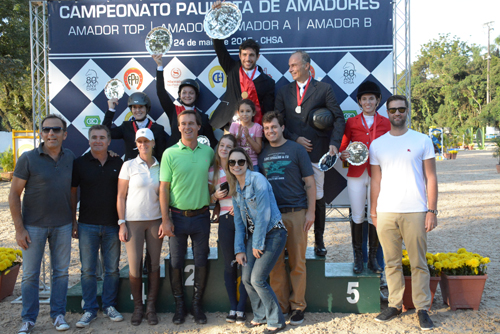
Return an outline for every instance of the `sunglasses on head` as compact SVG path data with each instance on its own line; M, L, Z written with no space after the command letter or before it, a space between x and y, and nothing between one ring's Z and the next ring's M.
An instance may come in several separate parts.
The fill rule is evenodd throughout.
M389 113L394 114L397 112L395 111L399 111L400 114L402 114L406 112L407 108L405 107L400 107L398 108L391 108L387 109Z
M228 164L230 167L234 167L236 164L237 162L238 166L244 166L246 162L246 159L241 159L239 160L228 160Z
M42 132L46 134L50 133L51 130L56 134L60 133L62 131L62 127L42 127Z

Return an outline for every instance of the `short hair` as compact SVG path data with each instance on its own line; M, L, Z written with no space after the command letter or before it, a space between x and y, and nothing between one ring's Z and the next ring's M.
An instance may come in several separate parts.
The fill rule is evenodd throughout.
M254 50L257 56L259 56L260 49L260 45L254 40L252 39L248 39L241 43L241 44L239 47L239 53L243 52L242 51L247 49L250 48Z
M89 139L91 136L91 132L95 130L105 130L107 134L108 139L111 139L111 134L109 129L106 125L98 124L99 125L94 125L89 129L88 133Z
M42 119L41 124L42 128L44 123L44 122L49 119L57 119L61 121L63 125L62 128L65 133L67 130L67 124L65 120L60 116L56 114L50 114L48 115Z
M280 126L284 126L284 119L282 115L282 114L277 111L272 111L265 113L262 120L262 124L267 123L269 123L273 121L273 119L277 119L278 122Z
M178 114L177 117L178 124L180 124L180 118L182 115L186 115L190 114L195 116L196 121L197 125L201 126L202 125L202 121L201 116L199 112L195 110L189 110L187 109Z
M387 99L386 104L387 108L389 108L389 106L390 102L395 101L404 101L405 103L405 107L408 108L408 102L407 98L403 95L393 95Z
M309 63L310 65L311 59L308 53L302 50L297 50L291 55L298 54L300 55L303 62L304 63Z

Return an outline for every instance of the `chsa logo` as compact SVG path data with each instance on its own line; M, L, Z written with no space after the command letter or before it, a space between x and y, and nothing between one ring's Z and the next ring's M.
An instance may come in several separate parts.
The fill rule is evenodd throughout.
M182 73L180 69L178 68L174 68L171 70L171 74L172 78L177 79L181 76Z
M215 88L215 84L222 84L222 87L225 88L227 84L227 80L226 75L224 71L221 66L214 66L209 72L208 77L210 84L211 88Z
M351 62L347 62L343 67L344 71L343 74L343 78L344 84L354 84L354 80L356 77L356 72L355 65Z
M133 88L139 90L143 82L143 75L141 71L139 69L135 68L130 68L125 72L124 76L124 80L126 87L130 90Z
M95 91L98 83L98 78L96 70L90 69L86 72L85 77L86 75L86 90L89 91Z
M346 119L357 116L357 112L354 110L344 110L343 112L345 120L346 121L348 120Z
M96 115L94 116L86 116L84 120L84 122L85 126L89 128L93 126L94 125L99 125L101 122L100 117Z

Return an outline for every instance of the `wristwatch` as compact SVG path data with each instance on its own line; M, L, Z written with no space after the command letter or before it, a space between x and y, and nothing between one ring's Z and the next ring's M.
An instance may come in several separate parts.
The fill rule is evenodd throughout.
M123 219L119 219L121 220L118 220L118 225L121 225L125 223L127 221Z
M438 216L438 210L436 209L437 210L433 210L430 209L426 211L434 214L437 216Z

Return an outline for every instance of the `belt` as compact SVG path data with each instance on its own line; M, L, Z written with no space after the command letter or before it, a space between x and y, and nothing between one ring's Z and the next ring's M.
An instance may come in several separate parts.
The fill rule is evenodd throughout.
M280 208L279 211L284 214L284 213L297 212L303 210L303 208L295 208L291 207L288 207L284 208Z
M207 211L209 207L207 206L197 210L182 210L175 208L170 208L170 211L176 213L180 214L186 217L193 217L201 214Z

